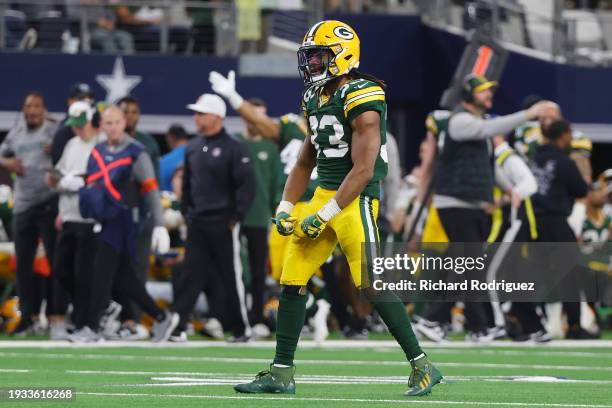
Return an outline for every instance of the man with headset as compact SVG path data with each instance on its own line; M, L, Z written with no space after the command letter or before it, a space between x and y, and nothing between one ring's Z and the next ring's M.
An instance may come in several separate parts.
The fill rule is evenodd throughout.
M438 212L441 222L450 242L468 242L485 243L489 232L489 216L485 209L491 206L494 181L491 139L496 135L505 134L527 120L537 118L553 102L543 101L537 103L527 110L493 118L485 118L485 113L492 108L493 88L497 86L497 82L489 80L482 76L470 74L463 80L461 92L462 101L454 110L448 121L448 128L438 137L438 163L433 201L433 205ZM490 340L487 330L485 309L481 303L467 303L465 310L469 340L477 342ZM441 331L440 324L448 320L451 304L445 303L436 303L431 309L425 320L420 323L418 330L428 337L438 339Z

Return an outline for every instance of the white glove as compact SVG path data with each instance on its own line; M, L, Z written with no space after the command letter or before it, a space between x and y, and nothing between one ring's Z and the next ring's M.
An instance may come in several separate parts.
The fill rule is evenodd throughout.
M155 252L161 254L167 253L170 249L170 238L167 229L163 226L155 226L153 230L152 237L152 244L151 249Z
M225 98L226 98L234 110L238 110L243 102L243 98L236 92L235 85L235 71L230 70L227 78L215 71L211 71L209 74L209 81L211 84L213 91Z
M85 185L85 181L83 177L77 176L73 174L68 174L61 178L58 184L59 189L72 192L76 192Z

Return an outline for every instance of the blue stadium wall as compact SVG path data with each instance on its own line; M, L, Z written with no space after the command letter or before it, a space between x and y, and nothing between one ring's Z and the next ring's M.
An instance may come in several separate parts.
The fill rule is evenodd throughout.
M328 17L345 21L356 29L362 41L362 71L370 73L386 81L388 85L388 100L390 107L390 128L406 136L402 144L405 163L407 167L416 161L417 147L423 135L423 120L426 113L436 107L441 94L448 84L465 46L464 38L424 26L417 16L335 15ZM607 93L612 87L612 70L608 68L589 68L566 66L512 53L496 94L495 112L502 114L518 109L523 98L529 94L537 94L560 103L567 118L574 122L612 124L612 100ZM49 111L64 112L67 88L76 81L84 81L93 85L96 94L104 98L106 92L95 79L99 75L110 75L116 60L116 56L100 55L81 55L0 53L0 112L13 112L19 110L23 95L30 90L38 90L46 96ZM132 92L141 102L143 113L151 115L190 115L185 109L186 104L194 101L201 93L211 91L207 79L209 70L217 70L223 72L238 68L239 60L234 58L135 55L122 57L127 76L139 76L141 80ZM238 87L245 96L259 96L268 102L270 114L277 115L298 110L302 84L297 76L286 78L256 77L242 77L238 79Z

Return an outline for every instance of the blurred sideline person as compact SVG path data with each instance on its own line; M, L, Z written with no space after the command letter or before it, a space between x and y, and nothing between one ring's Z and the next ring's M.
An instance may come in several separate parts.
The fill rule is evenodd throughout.
M172 310L180 314L180 323L173 336L179 336L186 329L187 319L193 308L200 292L214 281L223 282L225 307L228 313L234 342L248 342L251 335L246 306L242 272L239 256L239 224L244 218L252 203L255 192L255 182L251 160L246 146L227 134L224 125L226 106L222 98L213 94L202 94L194 104L188 104L186 108L194 112L194 119L199 135L190 141L186 148L183 177L181 210L186 220L188 228L183 271L176 286Z
M489 231L489 216L485 210L491 207L493 200L494 173L491 158L490 139L497 135L506 133L515 128L526 120L537 118L552 103L544 101L534 105L528 110L484 120L484 114L492 108L493 88L498 84L481 76L470 74L464 78L461 91L462 100L449 117L448 124L443 140L438 141L438 163L433 201L443 228L450 242L467 243L476 243L471 248L475 250L478 243L486 242ZM467 339L476 342L489 341L485 304L467 301L465 306L466 328L468 332ZM435 303L417 329L433 340L439 339L440 325L448 319L452 303Z
M610 170L601 173L593 185L588 194L586 202L586 216L579 241L582 253L587 260L588 269L599 272L608 272L610 268L609 261L612 245L612 215L605 212L604 207L608 200L608 195L612 192L610 180L606 180L606 175ZM581 313L587 312L592 315L591 324L583 327L590 333L600 338L601 333L600 320L597 309L593 303L589 302L587 308L581 307Z
M59 214L60 230L58 235L53 269L57 277L71 297L73 306L72 321L76 330L69 336L69 340L77 342L85 342L93 336L88 319L91 313L90 306L93 278L92 263L96 251L95 220L83 218L80 212L78 190L85 185L84 176L87 170L87 164L90 153L94 146L104 141L107 137L92 125L94 116L99 114L89 101L76 101L70 105L68 117L65 123L77 135L68 141L51 177L51 185L59 191Z
M601 182L605 184L607 188L608 193L607 200L603 207L603 212L607 215L612 216L612 168L610 168L601 173L600 178Z
M529 121L520 126L515 130L514 137L514 143L518 150L517 151L526 159L528 163L532 163L538 146L544 143L544 136L552 122L563 118L561 108L558 104L552 104L543 112L538 121ZM566 149L570 157L576 164L586 183L591 185L592 179L592 169L590 161L593 146L592 141L581 132L572 129L572 139L569 146ZM575 202L571 213L568 220L576 236L580 236L582 227L585 217L585 199L578 199ZM531 106L541 100L539 96L529 95L523 102L523 106Z
M10 130L0 146L0 166L15 174L14 187L14 227L13 236L17 261L16 274L17 291L22 320L12 334L22 336L35 333L34 319L40 312L42 300L46 298L48 315L55 315L53 294L60 295L61 287L55 279L46 279L35 273L33 266L40 238L42 240L49 265L53 263L56 234L54 224L57 213L57 194L45 183L45 174L52 166L50 150L53 137L58 125L48 117L43 95L30 91L23 100L21 120ZM64 302L63 308L56 313L62 314L68 303Z
M528 121L516 128L513 135L514 145L517 151L528 163L532 163L537 147L544 142L544 135L551 123L562 118L562 114L561 107L557 104L551 104L543 113L537 121ZM574 129L572 132L572 139L568 149L570 156L576 163L581 173L587 182L590 182L592 178L592 172L590 164L590 158L593 146L592 141L581 132ZM523 109L527 109L543 99L535 95L530 95L523 100Z
M538 226L538 241L545 242L576 243L577 238L567 219L571 212L575 199L587 197L588 186L578 169L577 164L568 156L568 149L571 145L572 133L570 124L562 118L553 122L544 134L543 143L536 148L532 169L538 183L538 192L532 197ZM580 326L580 302L563 302L563 308L566 314L569 327L565 337L571 339L591 338L593 337ZM555 273L555 264L561 271L565 254L570 256L568 246L559 246L559 252L555 254L546 254L551 261L549 273ZM577 292L580 287L571 287Z
M189 140L189 136L183 127L180 125L174 124L176 125L171 125L165 135L165 140L170 151L162 156L160 159L160 189L163 191L172 191L172 178L178 167L183 166L186 146Z
M149 156L154 169L155 178L159 183L159 167L160 151L157 141L149 134L138 130L138 125L140 118L140 106L138 100L131 96L125 96L116 103L124 112L126 124L125 133L144 146L146 152ZM155 223L151 209L141 199L139 209L138 231L137 233L135 255L135 268L137 276L142 282L146 283L148 277L150 266L150 253L152 236ZM121 319L123 322L123 327L132 333L131 337L138 339L140 330L135 321L137 320L140 313L136 305L131 302L127 299L120 298L117 299L122 306Z
M402 175L400 155L397 143L395 137L388 131L386 135L387 139L386 146L388 161L388 170L387 174L383 180L381 186L382 195L380 205L380 213L377 222L379 226L382 242L394 242L394 234L391 224L393 220L395 204L400 193L402 182Z
M250 123L245 121L246 131L241 137L242 141L249 149L253 165L256 187L254 199L240 227L240 235L246 239L251 277L251 293L252 305L249 320L253 327L254 336L261 337L267 337L270 333L268 328L263 323L263 313L266 275L265 268L268 255L268 229L273 212L276 208L279 185L280 161L277 146L273 141L263 138L256 127ZM248 101L261 115L266 115L266 104L261 100L253 98Z
M71 126L66 125L66 121L70 119L68 113L59 126L53 138L51 149L51 156L54 166L60 160L65 146L68 142L75 134ZM87 83L75 83L70 87L67 103L68 109L75 101L85 101L93 103L94 99L94 94L90 87Z
M101 224L101 231L96 235L98 239L94 270L93 292L89 328L97 329L113 293L132 300L154 319L153 340L158 342L167 340L171 333L178 323L179 315L161 310L147 292L143 281L139 279L135 271L136 239L138 228L138 210L142 199L151 213L154 221L152 248L160 253L169 251L169 235L163 224L160 196L157 182L151 161L143 146L125 133L126 120L123 112L118 106L109 106L102 114L101 127L107 137L107 141L96 145L92 150L88 160L86 176L86 187L79 189L79 203L81 212L84 217L93 218Z
M419 148L420 165L417 172L418 178L413 204L409 215L405 221L404 238L408 238L407 234L413 227L414 222L419 222L409 245L414 248L417 241L425 243L435 243L448 242L448 238L440 222L438 212L432 204L432 196L426 197L428 189L432 188L431 184L435 172L438 138L443 137L447 131L449 118L452 112L447 110L434 110L428 114L425 124L426 136ZM399 228L404 218L400 216L395 222L395 228ZM420 206L424 206L420 218L416 220ZM399 209L408 204L400 204ZM441 331L440 336L446 336Z
M497 184L494 190L494 199L498 204L492 214L492 226L487 242L492 243L502 241L506 233L513 224L512 213L516 209L516 218L522 223L512 242L532 242L538 239L536 219L532 202L530 197L537 191L537 182L531 171L520 155L515 152L505 140L504 135L498 135L493 138L495 162L495 176ZM498 302L493 304L494 322L488 334L494 339L499 339L509 335L514 341L529 340L539 343L549 342L551 338L542 324L540 318L536 312L536 304L531 302L513 302L508 315L514 319L516 330L507 333L505 321ZM509 267L513 270L505 273L513 274L516 268L528 268L527 260L523 256L519 255L512 259L518 259L521 263L514 263ZM506 270L506 263L501 267ZM511 247L511 252L516 249ZM507 254L505 259L510 258Z

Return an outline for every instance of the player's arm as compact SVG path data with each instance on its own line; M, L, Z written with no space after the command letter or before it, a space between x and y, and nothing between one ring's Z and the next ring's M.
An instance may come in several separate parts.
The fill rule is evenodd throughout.
M343 209L359 196L373 176L374 172L375 163L379 153L381 144L380 135L380 114L375 111L367 111L362 113L353 120L351 124L353 132L352 136L351 157L353 166L341 184L335 196L335 200L339 208Z
M591 163L589 158L581 154L576 152L572 152L569 157L575 162L578 169L583 178L587 184L591 184L592 180L592 168Z
M433 174L433 169L437 152L436 139L432 132L428 131L425 139L423 143L426 145L424 151L426 152L423 156L421 165L422 171L421 179L417 191L416 198L415 196L416 201L422 203L424 199Z
M250 124L254 125L260 135L265 138L277 141L280 139L280 125L278 121L271 118L267 115L256 110L254 105L247 101L243 101L241 105L238 107L237 111L244 120Z
M351 125L353 131L352 135L351 156L353 167L346 176L337 191L335 197L329 201L315 214L309 216L304 219L301 226L302 231L309 237L313 239L318 237L325 227L327 222L358 197L372 178L374 174L375 163L381 147L380 132L380 114L375 111L365 111L354 118Z

